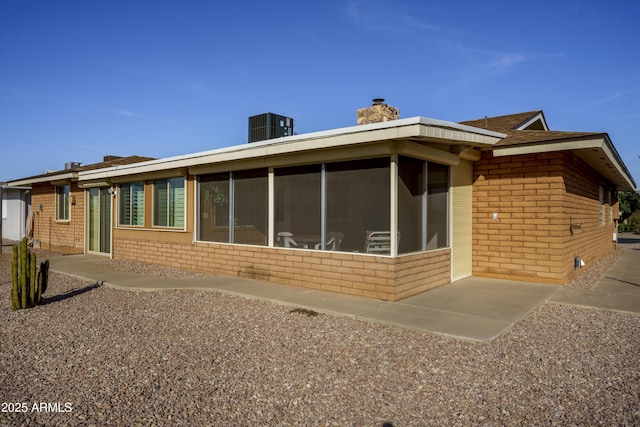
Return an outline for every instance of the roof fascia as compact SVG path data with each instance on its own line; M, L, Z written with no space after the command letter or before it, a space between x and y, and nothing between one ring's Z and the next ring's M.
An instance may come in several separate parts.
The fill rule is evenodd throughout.
M6 184L2 183L4 184L0 184L0 188L1 188L4 190L30 190L31 188L31 186L21 185L12 185Z
M51 183L60 182L65 180L69 181L78 179L78 172L67 172L69 173L54 174L29 178L26 178L7 182L7 185L16 186L30 185L34 184L43 183Z
M515 146L509 146L502 148L496 147L492 150L495 157L551 152L577 150L583 150L596 148L601 149L618 173L630 188L636 188L636 184L623 161L620 157L607 134L602 134L598 136L585 139L579 139L543 144L534 144Z
M416 138L424 138L437 142L467 145L494 145L507 135L452 122L419 117L398 120L350 127L274 139L255 143L251 143L191 154L131 164L80 172L79 181L96 180L131 175L137 175L178 168L189 168L193 169L206 164L234 162L276 156L283 156L318 150L341 149L367 143Z
M520 124L513 129L516 130L526 130L527 127L539 120L540 120L542 124L545 131L549 131L549 129L546 120L542 111L541 111L536 114Z

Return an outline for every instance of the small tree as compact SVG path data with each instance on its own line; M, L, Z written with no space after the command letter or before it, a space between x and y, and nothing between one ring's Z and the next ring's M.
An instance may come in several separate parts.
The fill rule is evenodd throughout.
M618 193L618 197L620 213L620 221L621 223L629 217L635 210L640 209L640 192L636 191L622 191Z

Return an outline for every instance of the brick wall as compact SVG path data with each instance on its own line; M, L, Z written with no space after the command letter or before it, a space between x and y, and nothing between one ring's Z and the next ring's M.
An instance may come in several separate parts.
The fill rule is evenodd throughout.
M473 275L560 284L569 282L580 271L574 271L573 260L576 254L591 263L608 253L612 249L611 241L612 225L599 226L599 211L598 188L603 182L597 173L578 157L568 152L555 152L513 156L495 157L489 152L485 152L480 160L474 166L473 209ZM581 226L580 230L570 226L579 220Z
M300 250L202 242L190 243L176 241L135 239L114 236L114 258L131 259L189 269L206 273L241 277L306 288L322 290L383 300L395 301L450 282L450 250L446 249L394 258L358 254L324 251Z
M70 189L70 196L75 202L70 207L70 221L56 221L56 191L55 186L47 183L41 183L32 185L32 207L35 213L34 220L34 239L40 241L40 248L67 253L84 253L84 191L78 187L76 183L72 183ZM44 210L38 209L41 204Z

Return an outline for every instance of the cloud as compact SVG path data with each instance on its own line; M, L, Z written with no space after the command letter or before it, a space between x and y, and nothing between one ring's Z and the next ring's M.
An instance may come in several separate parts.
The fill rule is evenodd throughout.
M451 51L456 52L467 62L471 63L471 67L463 68L458 77L455 81L443 87L443 90L451 89L455 87L463 86L470 83L503 73L507 72L515 67L524 63L552 58L562 57L562 54L549 53L539 54L531 54L519 52L505 52L474 48L458 43L453 43L446 40L440 39L438 43Z
M433 31L441 31L442 28L420 18L406 10L401 2L393 1L376 0L372 1L354 0L348 2L345 9L348 17L356 26L366 29L370 31L395 34L402 34L412 30Z

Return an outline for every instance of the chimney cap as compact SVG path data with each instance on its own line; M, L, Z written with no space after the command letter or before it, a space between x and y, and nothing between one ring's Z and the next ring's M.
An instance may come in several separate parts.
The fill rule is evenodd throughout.
M373 101L373 105L380 105L384 104L385 99L383 98L375 98L371 101Z

